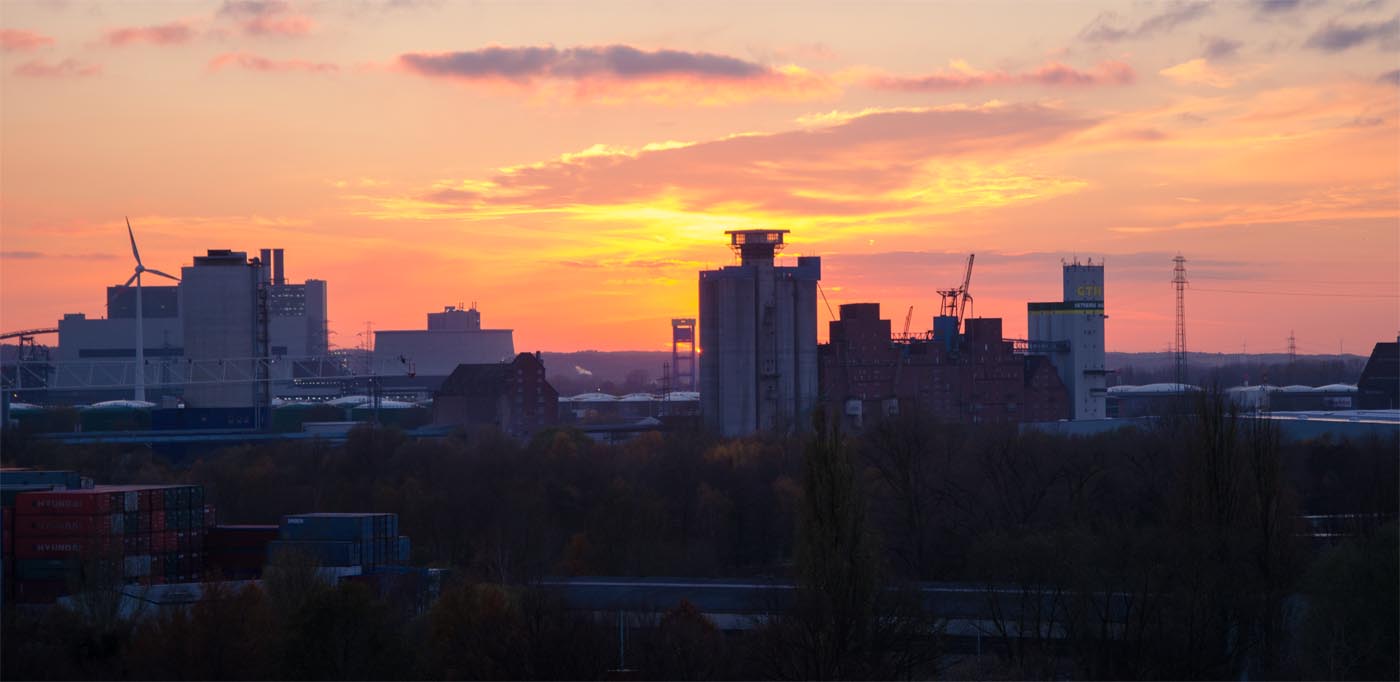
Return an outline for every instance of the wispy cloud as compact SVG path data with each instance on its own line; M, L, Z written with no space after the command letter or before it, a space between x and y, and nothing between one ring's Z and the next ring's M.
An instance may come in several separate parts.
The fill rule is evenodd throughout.
M1220 61L1232 58L1237 55L1239 50L1244 45L1241 41L1219 36L1202 37L1203 49L1203 57L1210 60Z
M274 60L248 53L226 53L217 56L208 63L209 70L218 71L231 67L235 67L252 71L277 73L286 72L334 73L340 69L337 65L330 63L315 62L304 60Z
M1198 58L1163 69L1158 73L1179 84L1196 85L1205 85L1216 88L1230 88L1239 80L1234 76L1212 65L1207 59Z
M1132 83L1135 77L1133 69L1123 62L1105 61L1090 70L1079 70L1058 62L1048 62L1033 69L1015 73L1000 70L986 71L979 70L958 59L947 68L919 76L876 75L868 78L865 83L874 89L914 92L923 92L967 89L990 86L1013 85L1070 86L1123 85Z
M175 21L164 24L140 27L127 27L111 29L104 32L103 41L110 46L123 46L142 43L157 45L177 45L186 43L196 37L197 32L188 21Z
M644 50L625 44L560 48L549 46L506 47L496 46L467 51L436 53L404 53L395 60L399 69L422 76L468 83L503 85L531 90L562 86L573 96L582 99L605 99L611 96L684 94L687 89L693 90L691 102L705 103L706 96L743 99L754 96L769 95L799 98L830 95L834 86L824 78L798 67L772 67L726 55L669 49Z
M1400 68L1383 73L1378 78L1378 82L1400 86Z
M1106 43L1145 38L1168 32L1181 25L1200 19L1211 11L1211 3L1206 1L1192 2L1171 2L1160 12L1149 17L1134 25L1126 24L1115 14L1111 12L1100 13L1081 33L1081 37L1088 42L1097 43Z
M1314 3L1309 0L1250 0L1248 4L1254 8L1257 14L1264 16L1289 14L1307 5Z
M101 65L84 63L74 59L70 58L57 62L51 62L40 59L30 60L19 65L14 71L16 75L35 78L53 78L86 77L99 75L102 71Z
M1400 49L1400 14L1386 21L1365 22L1349 25L1335 22L1330 22L1307 39L1304 46L1328 52L1339 52L1373 42L1386 49Z
M645 51L626 45L608 45L560 49L552 47L492 47L471 51L432 54L412 53L401 55L399 60L406 68L422 75L468 79L485 79L498 78L521 81L543 78L577 80L599 77L623 79L643 79L676 75L718 79L750 79L767 75L770 71L762 65L719 54L668 50Z
M0 29L0 51L9 52L29 51L54 44L54 38L32 31L16 29Z
M57 253L21 250L0 251L0 259L23 260L58 259L87 260L112 260L118 258L114 255L106 253Z
M1080 186L1072 179L1023 172L1005 161L1009 155L1046 145L1095 125L1093 120L1041 106L985 106L865 112L847 117L831 116L828 124L778 133L741 135L704 142L634 151L617 150L568 155L550 161L502 169L488 178L443 183L416 196L381 202L382 215L506 214L517 212L559 211L584 214L624 206L636 213L753 213L774 216L824 216L834 219L870 220L875 216L913 211L945 212L1031 200L1071 192Z
M315 23L310 17L293 11L287 3L281 0L226 0L218 12L218 16L230 19L236 23L243 34L253 36L270 36L297 37L307 35L315 29Z

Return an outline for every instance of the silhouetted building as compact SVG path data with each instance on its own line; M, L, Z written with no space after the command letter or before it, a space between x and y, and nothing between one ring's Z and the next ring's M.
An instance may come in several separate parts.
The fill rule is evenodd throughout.
M263 281L263 267L259 260L249 260L245 252L211 248L206 255L195 257L192 266L182 268L180 287L185 359L195 368L183 394L186 404L193 408L266 408L270 403L270 377L266 374L267 364L255 359L268 357L268 288Z
M858 428L884 417L919 412L945 422L1030 422L1063 419L1069 416L1069 396L1053 365L1046 356L1017 354L1014 341L1003 339L1001 318L972 318L965 321L965 333L955 338L939 337L892 340L890 320L881 319L877 302L840 305L840 319L830 323L829 342L820 347L822 397L830 410L839 411L847 427Z
M1059 302L1028 302L1028 337L1032 351L1046 353L1056 368L1071 397L1072 419L1106 419L1105 345L1104 264L1082 264L1075 261L1063 265L1063 300Z
M700 390L702 416L706 425L724 436L741 436L761 430L783 430L806 427L805 419L817 402L817 284L821 275L820 257L798 257L796 267L774 265L775 254L783 247L786 230L730 230L731 248L740 255L740 265L699 272Z
M539 354L520 353L513 361L483 364L461 364L451 373L433 397L433 426L493 426L505 433L522 439L541 429L558 423L558 392L546 381L545 370Z
M442 313L428 313L428 331L481 331L481 315L474 305L469 309L461 309L455 306L445 306Z
M1400 409L1400 338L1395 342L1380 342L1376 344L1371 355L1358 380L1357 408L1369 410L1384 409Z

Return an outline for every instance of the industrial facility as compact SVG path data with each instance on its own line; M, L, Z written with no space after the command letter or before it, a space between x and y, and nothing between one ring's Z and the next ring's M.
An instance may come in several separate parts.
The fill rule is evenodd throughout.
M245 252L221 249L196 257L192 266L183 268L180 282L170 286L117 285L106 289L107 316L93 319L82 313L66 313L57 324L58 343L42 373L28 372L29 378L43 380L49 402L78 403L134 397L131 385L140 384L139 400L185 397L188 403L228 404L230 399L213 397L228 388L208 388L215 393L188 390L199 377L210 383L242 373L251 378L255 372L251 358L287 359L262 363L271 381L285 387L292 379L321 374L328 363L327 285L324 280L310 279L298 284L286 281L283 249L262 249L260 258L248 259ZM240 331L227 341L224 333L236 327ZM201 365L193 360L212 360L216 366ZM138 354L143 371L136 373ZM230 366L222 360L243 360ZM254 332L255 320L262 330Z
M805 419L817 403L817 286L821 276L820 257L799 257L795 266L776 266L775 255L784 247L787 230L728 230L731 249L741 258L738 265L699 272L699 384L702 416L707 426L724 436L737 436L759 431L781 431L806 427Z
M1062 262L1062 300L1027 303L1027 339L1005 338L1001 319L971 316L974 256L969 256L959 285L937 291L941 299L930 329L911 333L914 309L910 307L897 334L876 303L846 303L832 313L827 344L816 344L821 258L797 257L794 264L778 263L789 231L778 228L726 231L736 264L698 273L699 315L670 318L671 349L658 384L622 396L590 391L562 399L546 379L540 354L516 354L512 329L484 329L477 304L451 306L427 314L426 329L365 331L361 348L329 348L326 281L288 282L283 249L262 249L256 258L232 249L211 249L180 270L180 278L144 265L129 224L134 270L128 280L106 290L107 317L65 314L54 329L19 330L18 362L7 363L0 421L70 442L98 440L105 434L223 430L272 437L344 436L358 422L390 424L427 435L487 424L519 439L560 421L614 441L648 430L694 428L697 422L723 437L805 430L817 405L855 431L883 418L912 413L960 423L1038 423L1148 418L1176 410L1196 388L1183 381L1108 389L1105 362L1105 270L1103 262ZM1357 386L1245 386L1229 389L1231 399L1249 413L1396 408L1397 343L1378 343ZM1176 375L1185 377L1184 256L1173 260L1177 296ZM33 342L35 335L56 332L60 341L53 352ZM43 406L74 405L78 410L50 410ZM227 435L199 435L212 443Z

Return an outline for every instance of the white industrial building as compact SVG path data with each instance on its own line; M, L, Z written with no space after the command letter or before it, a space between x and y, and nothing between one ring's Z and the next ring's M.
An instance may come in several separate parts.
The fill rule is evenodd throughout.
M461 364L490 364L509 361L515 357L512 329L481 329L481 314L474 305L466 310L450 305L439 313L428 313L428 328L417 330L375 330L372 372L389 383L383 384L386 390L393 386L416 387L431 392Z
M1076 420L1103 419L1106 415L1104 265L1091 262L1080 264L1077 260L1063 265L1063 300L1059 302L1028 302L1028 339L1036 352L1048 355L1071 396L1072 418Z
M52 389L71 392L75 399L90 400L131 394L128 389L93 389L94 384L131 383L134 377L136 325L134 288L120 285L107 288L106 317L92 318L83 313L66 313L58 324L58 344L50 356L54 367L47 386ZM273 381L290 381L323 364L306 360L328 356L327 282L312 278L300 283L287 283L282 249L262 249L261 258L250 262L242 252L216 251L195 259L197 265L219 254L240 258L246 269L258 262L260 282L266 294L268 356L275 359L270 368ZM190 373L186 316L202 320L217 313L224 294L205 290L193 291L183 282L170 286L144 285L142 297L145 385L152 387L152 397L182 394L183 385L163 385L183 377ZM208 356L212 350L205 348L194 351L200 357L217 360L235 356Z
M820 257L798 257L796 266L775 266L775 254L783 247L786 230L729 230L732 249L740 255L740 265L699 272L699 382L702 416L706 424L723 436L739 436L762 430L803 429L818 397L817 318L817 286L821 273Z

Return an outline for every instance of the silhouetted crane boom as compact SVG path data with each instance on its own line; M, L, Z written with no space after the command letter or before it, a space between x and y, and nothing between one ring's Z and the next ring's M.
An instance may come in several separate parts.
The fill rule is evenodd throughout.
M960 322L966 318L967 304L972 298L969 292L970 280L972 275L975 253L969 255L964 280L960 288L960 302L957 316Z

